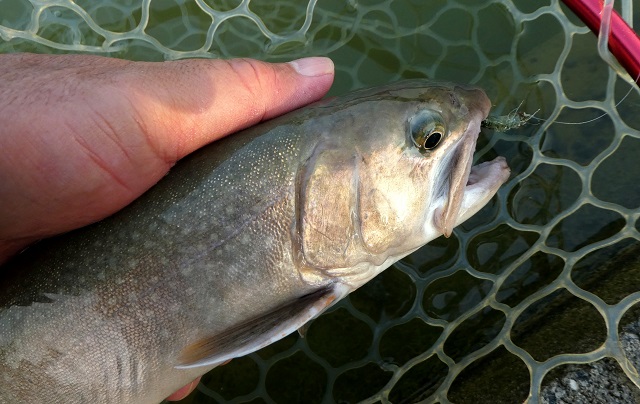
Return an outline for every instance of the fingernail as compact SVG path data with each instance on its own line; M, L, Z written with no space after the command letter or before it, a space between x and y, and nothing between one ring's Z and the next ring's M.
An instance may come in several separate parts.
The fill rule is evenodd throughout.
M334 65L331 59L324 57L308 57L288 62L299 74L311 77L319 76L329 74L333 74L334 70Z

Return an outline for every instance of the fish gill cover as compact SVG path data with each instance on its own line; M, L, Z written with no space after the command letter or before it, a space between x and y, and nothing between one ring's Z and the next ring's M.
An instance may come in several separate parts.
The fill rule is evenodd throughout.
M597 54L597 40L585 25L557 0L315 1L110 0L98 2L87 0L0 0L0 52L90 53L137 60L162 60L192 57L251 57L274 62L312 55L327 55L335 61L337 74L332 94L407 78L422 77L472 83L483 87L495 104L493 114L506 116L517 108L541 119L503 133L486 129L480 136L476 159L488 160L498 155L507 156L513 177L480 213L455 230L450 239L440 238L398 263L312 323L303 339L296 333L260 351L213 370L203 380L189 402L449 402L462 403L579 400L579 396L633 402L640 401L638 367L640 300L640 190L638 186L640 145L640 96L628 86ZM639 21L630 0L615 2L627 22ZM572 126L559 122L591 122Z

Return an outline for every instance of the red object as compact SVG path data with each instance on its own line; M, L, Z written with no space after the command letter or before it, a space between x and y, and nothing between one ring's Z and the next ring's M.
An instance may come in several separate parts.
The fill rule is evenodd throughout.
M610 36L608 42L609 49L636 82L640 84L640 39L636 33L631 29L615 10L612 10L611 19ZM603 5L603 0L562 0L597 36L600 28Z

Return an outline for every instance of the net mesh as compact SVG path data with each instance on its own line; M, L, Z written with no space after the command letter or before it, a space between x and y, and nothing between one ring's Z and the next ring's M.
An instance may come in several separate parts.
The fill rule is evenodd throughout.
M191 57L251 57L275 62L311 55L330 55L338 72L332 94L415 76L474 83L484 88L495 103L494 113L505 115L518 108L542 119L508 132L483 131L475 158L485 160L504 154L512 169L512 177L490 204L446 239L437 240L393 266L311 324L304 339L296 333L260 351L213 370L203 378L191 402L468 402L575 401L575 393L640 403L638 367L640 279L638 156L640 152L640 97L624 82L598 55L596 37L557 0L314 1L110 0L0 0L0 52L30 51L51 53L84 52L138 60L161 60ZM630 1L619 1L615 5L629 23L635 18Z

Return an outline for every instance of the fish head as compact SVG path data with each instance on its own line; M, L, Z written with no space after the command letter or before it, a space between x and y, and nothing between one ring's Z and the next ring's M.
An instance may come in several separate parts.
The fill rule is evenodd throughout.
M338 277L352 276L357 284L363 283L392 263L441 235L450 236L454 227L473 215L487 203L509 176L509 170L503 158L471 167L481 122L488 114L492 103L481 89L463 85L422 80L411 80L370 91L355 93L350 100L342 101L338 111L332 111L331 128L314 149L308 160L302 185L298 218L301 255L307 264Z

